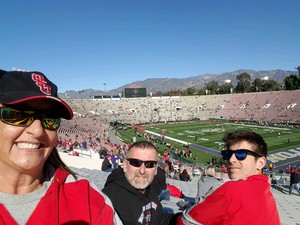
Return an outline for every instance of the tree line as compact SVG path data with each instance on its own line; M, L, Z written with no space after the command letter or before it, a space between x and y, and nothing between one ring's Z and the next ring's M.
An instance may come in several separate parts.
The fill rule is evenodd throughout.
M219 94L241 93L254 92L267 92L271 91L292 90L296 90L300 89L300 66L296 67L296 69L298 71L298 75L294 74L289 74L291 75L285 77L282 84L274 80L265 79L257 78L251 82L251 75L247 73L243 73L239 74L236 78L238 82L235 87L231 82L219 85L217 81L211 81L205 84L205 86L201 89L197 89L193 87L190 87L184 90L174 90L163 92L157 92L156 95L167 96L177 95L186 96L192 95Z

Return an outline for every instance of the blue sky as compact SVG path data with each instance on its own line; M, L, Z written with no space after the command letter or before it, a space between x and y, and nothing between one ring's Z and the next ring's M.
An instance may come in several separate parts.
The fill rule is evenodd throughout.
M218 74L242 69L265 70L281 69L295 71L295 67L300 66L300 0L156 0L42 0L2 0L0 7L1 18L0 23L1 32L0 39L0 69L11 70L15 67L31 71L41 71L57 84L61 93L67 90L79 90L91 88L101 90L110 90L132 82L149 78L184 78L207 73L212 74Z

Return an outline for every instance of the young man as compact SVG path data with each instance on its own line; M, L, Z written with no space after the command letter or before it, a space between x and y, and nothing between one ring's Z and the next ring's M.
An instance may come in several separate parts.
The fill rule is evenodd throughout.
M62 118L70 120L74 116L71 108L57 96L57 86L50 81L45 75L39 72L8 72L0 70L0 188L0 224L14 225L19 224L41 224L45 225L64 224L96 224L109 225L122 224L118 218L109 199L86 179L81 179L60 159L56 145L58 138L57 132Z
M155 224L156 225L175 224L176 218L172 219L173 215L164 213L162 206L158 198L158 194L150 186L157 172L158 155L156 147L148 141L140 141L131 145L123 162L123 169L121 168L115 169L108 177L103 191L111 200L115 209L119 215L124 224L137 225Z
M237 131L226 135L223 139L226 149L221 152L224 160L227 160L227 171L229 176L232 180L225 183L209 196L201 203L187 210L178 219L178 224L193 225L224 225L228 224L235 225L246 224L257 225L261 224L268 225L280 225L280 220L275 201L270 190L270 185L268 182L268 177L262 174L262 170L266 164L267 150L267 145L261 136L257 133L245 131Z

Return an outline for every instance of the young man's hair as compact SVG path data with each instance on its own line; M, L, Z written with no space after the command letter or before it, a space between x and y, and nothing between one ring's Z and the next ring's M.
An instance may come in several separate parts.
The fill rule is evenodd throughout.
M267 157L268 149L267 150L267 145L262 136L254 132L250 131L246 131L240 130L242 131L237 131L226 134L223 139L225 146L228 149L233 145L237 143L242 141L246 141L251 144L254 148L255 149L251 149L256 152L256 153L265 157Z
M144 149L147 148L151 148L155 150L157 153L157 149L151 142L145 141L139 141L134 143L129 147L129 148L127 152L129 153L131 149L138 148Z

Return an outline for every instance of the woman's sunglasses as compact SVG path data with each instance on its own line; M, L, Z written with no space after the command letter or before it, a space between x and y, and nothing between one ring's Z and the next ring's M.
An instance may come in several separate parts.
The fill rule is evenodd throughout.
M156 166L157 165L157 161L153 161L149 160L150 161L145 161L133 158L128 158L126 159L129 163L129 164L135 167L140 167L144 162L145 167L148 168L152 168Z
M1 118L0 118L2 122L10 125L17 126L27 127L27 126L31 125L34 120L39 119L41 122L43 128L51 130L55 130L59 128L61 120L60 118L52 118L47 116L47 115L33 111L21 111L8 107L4 106L0 108L1 112Z
M244 160L247 156L248 154L252 155L256 157L264 157L260 155L253 151L246 149L231 150L229 149L230 150L225 150L221 151L221 153L224 161L225 160L230 160L231 157L234 153L235 155L235 157L240 161Z

